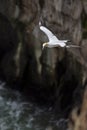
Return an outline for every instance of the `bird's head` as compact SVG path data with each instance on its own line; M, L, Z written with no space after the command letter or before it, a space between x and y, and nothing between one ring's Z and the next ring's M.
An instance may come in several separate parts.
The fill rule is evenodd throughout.
M43 48L41 49L44 49L44 47L47 47L48 43L43 43Z

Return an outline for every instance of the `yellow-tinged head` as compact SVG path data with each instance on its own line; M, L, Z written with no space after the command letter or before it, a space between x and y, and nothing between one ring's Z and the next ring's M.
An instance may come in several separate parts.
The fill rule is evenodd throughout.
M43 48L41 49L44 49L44 47L47 47L48 43L43 43Z

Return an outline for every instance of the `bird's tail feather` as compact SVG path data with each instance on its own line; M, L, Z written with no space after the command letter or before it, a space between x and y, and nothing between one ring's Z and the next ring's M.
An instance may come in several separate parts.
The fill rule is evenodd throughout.
M77 48L81 48L81 46L75 45L68 45L65 47L70 48L72 47L73 49L74 47Z

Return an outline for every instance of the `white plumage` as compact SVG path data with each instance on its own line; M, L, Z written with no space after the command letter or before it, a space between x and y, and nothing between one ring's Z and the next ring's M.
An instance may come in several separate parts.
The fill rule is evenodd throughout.
M53 47L59 47L57 46L64 47L69 47L67 48L72 47L79 47L81 46L71 45L66 45L66 43L70 40L59 40L50 30L43 26L41 26L41 22L40 24L39 22L40 28L47 36L49 40L49 42L43 44L43 48L46 47L52 48Z

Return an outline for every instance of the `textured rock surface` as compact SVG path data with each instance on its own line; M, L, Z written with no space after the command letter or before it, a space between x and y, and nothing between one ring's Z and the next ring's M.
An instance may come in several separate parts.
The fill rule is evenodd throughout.
M82 9L82 4L80 0L79 1L77 0L73 0L75 1L71 0L70 1L68 0L64 0L66 1L62 1L62 6L63 4L62 9L63 13L73 18L74 19L79 19L80 15L81 17ZM78 6L77 7L77 5L78 5Z
M87 1L86 0L82 0L84 10L87 15Z
M86 124L87 120L86 116L87 114L87 88L86 88L83 94L83 98L82 103L80 107L81 108L76 108L72 111L69 124L69 129L72 130L86 130L87 128L87 122Z
M21 45L23 44L19 42L19 39L17 34L17 30L15 29L14 28L11 24L9 20L4 16L0 14L0 29L1 27L0 36L0 51L1 49L0 54L0 76L6 80L8 82L15 82L21 78L24 68L27 59L25 55L26 55L25 50L25 45Z
M83 86L87 78L85 73L84 75L84 71L87 67L86 54L87 25L86 18L86 1L76 0L17 0L19 1L12 0L8 0L10 1L4 0L2 1L0 0L0 12L6 17L9 19L13 26L17 31L17 36L19 40L19 42L15 41L17 45L14 50L15 51L7 52L3 59L1 63L2 71L7 81L14 81L14 79L20 79L20 81L25 90L28 90L31 84L33 87L34 85L33 90L37 91L37 98L38 96L40 100L40 97L44 97L45 101L51 99L52 99L52 105L57 105L56 110L60 105L60 109L65 110L65 108L67 112L67 107L69 107L69 102L71 105L73 101L69 101L69 94L67 97L67 94L66 89L71 95L71 100L73 100L73 93L79 85L79 89L83 83ZM45 48L42 52L41 45L43 42L48 40L44 33L41 33L41 32L38 25L40 19L42 23L42 24L49 28L59 39L67 39L71 40L71 43L74 44L78 45L82 45L82 48L78 48L74 49L74 48L69 49L61 48L53 49L49 49ZM42 66L41 67L41 71L38 72L38 65ZM6 59L8 59L7 66L8 66L6 69ZM7 46L9 49L10 42L8 42ZM0 49L2 49L2 45L0 41L1 47L0 45ZM85 66L85 69L83 69L82 71L82 66ZM62 103L67 102L62 107ZM71 91L70 86L72 86L72 90ZM39 64L36 64L38 60ZM66 77L68 77L68 80L66 80ZM28 87L24 87L25 85ZM55 102L54 104L54 100L55 98Z

